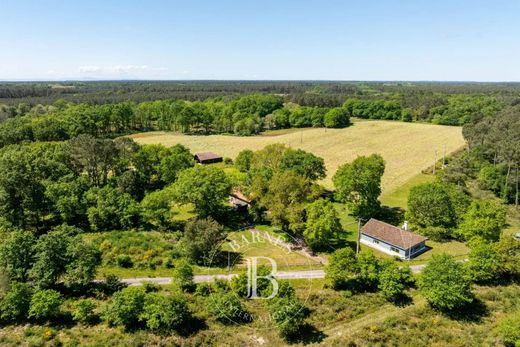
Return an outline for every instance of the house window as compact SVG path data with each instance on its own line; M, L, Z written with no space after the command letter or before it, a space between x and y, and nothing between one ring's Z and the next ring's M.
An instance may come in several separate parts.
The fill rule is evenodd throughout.
M391 251L398 253L400 252L400 250L394 247L391 247Z
M373 239L373 243L375 244L379 244L379 241L375 239Z

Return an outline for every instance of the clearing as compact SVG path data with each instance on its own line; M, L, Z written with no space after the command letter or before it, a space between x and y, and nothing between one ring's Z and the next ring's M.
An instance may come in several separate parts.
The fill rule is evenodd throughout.
M355 120L353 126L343 129L327 129L321 128L299 129L289 129L292 131L269 132L258 136L244 137L228 135L210 135L206 136L186 135L168 132L152 132L135 134L130 137L140 144L160 144L171 146L179 143L185 145L193 152L212 151L227 157L235 158L242 149L258 150L271 143L282 143L294 148L300 148L324 158L328 173L328 177L323 182L329 189L332 185L331 179L339 165L350 162L358 156L378 153L382 155L386 162L386 170L382 183L384 193L394 191L419 174L434 162L436 150L439 159L441 158L445 147L447 155L461 148L465 144L460 127L445 126L417 123L410 123L391 121L377 121Z

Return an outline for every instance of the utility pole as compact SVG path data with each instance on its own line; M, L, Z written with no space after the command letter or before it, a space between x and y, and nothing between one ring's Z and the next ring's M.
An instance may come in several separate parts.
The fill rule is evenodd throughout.
M358 221L357 236L356 255L357 254L359 254L360 250L360 238L361 220L359 217Z
M442 166L443 170L446 164L445 160L446 158L446 144L444 144L443 151L443 157Z
M436 172L436 168L437 156L437 150L435 150L435 157L433 165L433 174L435 177Z
M227 254L228 258L227 263L228 261L227 269L229 273L230 269L230 252L228 249Z

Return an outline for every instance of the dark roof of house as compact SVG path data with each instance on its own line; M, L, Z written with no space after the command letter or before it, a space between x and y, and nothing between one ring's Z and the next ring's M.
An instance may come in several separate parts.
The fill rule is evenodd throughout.
M383 222L377 220L372 218L362 227L362 233L374 238L403 249L408 249L427 240L428 238Z
M219 155L212 152L201 152L203 153L199 153L195 154L196 159L200 161L216 160L221 159L222 159L222 156Z

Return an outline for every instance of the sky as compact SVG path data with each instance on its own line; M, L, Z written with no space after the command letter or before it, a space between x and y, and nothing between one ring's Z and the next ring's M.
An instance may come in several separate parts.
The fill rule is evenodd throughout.
M222 79L227 80L303 80L520 81L520 1L490 0L342 0L147 0L0 0L0 80L76 80L135 79L188 80Z

